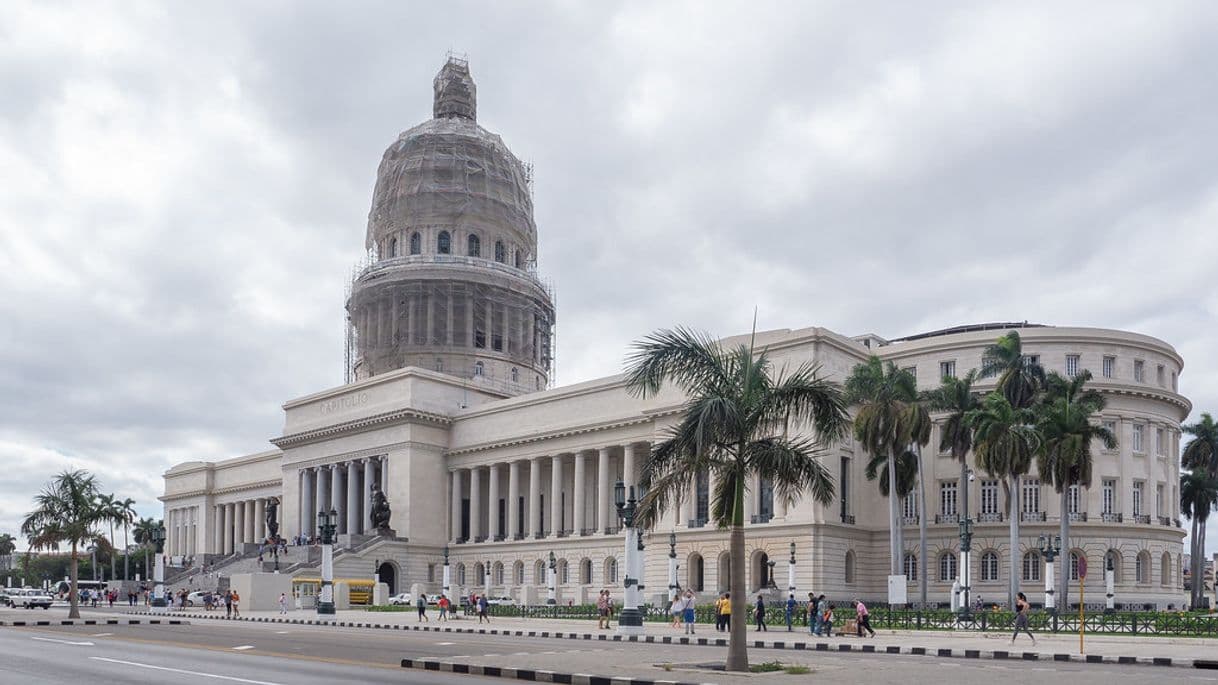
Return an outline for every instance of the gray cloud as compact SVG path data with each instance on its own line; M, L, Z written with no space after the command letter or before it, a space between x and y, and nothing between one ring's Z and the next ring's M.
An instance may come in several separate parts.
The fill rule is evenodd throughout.
M0 29L0 302L0 457L14 476L0 483L0 530L13 528L38 483L68 464L88 466L152 515L162 471L177 460L221 458L261 450L280 429L282 400L341 382L343 288L361 249L376 164L396 134L430 115L431 80L449 48L468 52L479 88L481 121L535 166L542 269L559 289L559 382L567 383L616 372L631 340L654 328L683 323L730 335L748 328L756 305L764 328L824 325L847 334L869 331L895 336L973 320L1018 319L1130 329L1166 339L1187 359L1180 387L1201 411L1218 407L1217 298L1213 270L1218 212L1215 34L1218 9L1204 2L1009 5L797 3L450 3L440 6L364 2L337 13L327 4L18 4Z

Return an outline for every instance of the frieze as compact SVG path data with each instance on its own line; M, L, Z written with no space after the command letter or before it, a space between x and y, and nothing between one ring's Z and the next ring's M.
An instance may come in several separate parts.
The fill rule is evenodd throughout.
M331 399L325 400L319 403L319 411L321 415L326 415L367 405L369 401L369 393L366 391L363 391Z

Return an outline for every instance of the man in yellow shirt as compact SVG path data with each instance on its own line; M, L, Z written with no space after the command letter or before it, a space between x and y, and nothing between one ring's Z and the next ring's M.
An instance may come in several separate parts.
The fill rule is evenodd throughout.
M723 622L724 630L730 632L731 628L731 608L730 593L724 593L722 600L721 610L721 614Z

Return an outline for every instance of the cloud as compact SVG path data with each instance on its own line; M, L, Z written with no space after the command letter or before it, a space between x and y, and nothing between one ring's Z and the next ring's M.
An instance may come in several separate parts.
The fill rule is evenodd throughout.
M568 383L617 372L630 341L657 327L684 323L726 335L748 329L755 305L764 328L810 326L895 336L971 321L1019 319L1135 330L1172 342L1187 360L1180 388L1203 411L1218 406L1215 252L1218 199L1214 36L1218 11L1211 3L987 4L924 3L885 7L816 3L451 3L434 7L371 2L336 12L325 3L173 5L132 3L17 3L0 29L0 303L0 457L24 474L0 484L0 529L12 529L31 491L58 469L83 463L154 514L162 471L177 460L215 459L262 450L281 428L281 401L342 382L343 289L361 250L376 165L395 135L430 115L432 77L449 49L468 52L479 90L480 120L535 166L541 269L558 287L558 381Z

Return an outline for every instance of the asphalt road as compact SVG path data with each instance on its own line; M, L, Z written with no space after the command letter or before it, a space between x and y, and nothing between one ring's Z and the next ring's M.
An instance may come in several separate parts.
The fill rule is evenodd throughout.
M755 683L758 676L735 677L691 667L724 658L723 648L483 635L230 622L199 621L187 626L56 626L33 628L0 628L0 683L186 683L246 683L250 685L331 685L337 683L433 683L510 682L503 680L400 669L403 657L430 658L474 664L526 667L551 670L720 683ZM1001 685L1068 678L1072 685L1139 685L1150 679L1164 684L1218 682L1218 673L1190 669L1135 666L977 661L903 656L797 652L751 649L750 660L806 664L814 669L813 677L845 682L941 685L946 680ZM777 674L765 677L804 682L808 677ZM672 671L661 670L659 664L672 664Z

